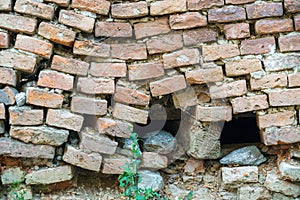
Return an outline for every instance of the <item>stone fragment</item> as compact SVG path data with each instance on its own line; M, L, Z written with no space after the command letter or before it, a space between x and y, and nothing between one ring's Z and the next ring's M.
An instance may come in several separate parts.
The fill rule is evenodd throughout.
M0 48L9 48L10 42L10 38L9 34L4 32L0 32Z
M0 134L6 133L5 132L5 121L4 120L0 120Z
M150 86L151 94L154 96L159 96L169 94L186 88L186 83L185 79L183 75L177 75L179 76L175 76L162 79L154 82L150 82Z
M50 92L46 90L38 88L29 87L26 92L26 103L38 106L46 107L51 108L61 108L62 106L63 101L64 97L63 95Z
M75 75L84 76L86 76L88 72L89 68L89 63L79 60L69 58L61 57L63 56L54 55L51 65L51 69L67 73Z
M299 161L293 160L291 160L287 162L283 161L279 164L279 170L282 178L292 181L300 181L300 165Z
M133 131L133 125L129 123L124 121L116 120L109 118L98 118L97 120L96 129L97 129L99 133L104 133L115 137L128 138L129 138Z
M136 108L126 105L120 103L116 103L113 108L113 117L117 118L118 119L126 120L131 122L135 122L143 124L147 124L148 116L148 112L149 111Z
M3 185L13 184L16 183L20 183L24 181L25 179L25 173L21 168L17 167L12 167L14 168L9 168L3 171L2 170L1 177L1 181Z
M72 96L71 107L71 111L74 112L83 114L94 115L105 115L107 112L107 101L102 99L92 98L82 97L78 96L74 96L73 98Z
M26 101L26 93L25 92L21 92L17 94L16 93L15 98L17 106L21 107L21 106L25 105Z
M13 125L23 125L21 126L28 125L39 125L43 124L44 112L42 109L31 109L31 108L27 106L19 107L15 106L11 106L10 108L9 106L9 123Z
M205 161L204 160L200 160L192 158L189 158L184 167L184 173L186 173L188 175L195 176L199 174L200 173L205 173L206 169L205 165Z
M108 15L110 9L110 5L111 5L110 1L104 0L96 0L92 1L88 0L72 0L71 8L76 8L82 10L84 10L96 13L102 15Z
M221 168L222 174L222 180L225 185L229 185L232 187L237 187L241 184L246 183L253 183L258 182L258 167L256 166L245 166L241 167L231 167L233 168L227 167L223 167Z
M15 3L14 7L14 11L24 14L26 14L36 16L40 18L48 20L52 20L54 16L55 9L54 6L36 1L28 0L17 0Z
M142 161L140 166L142 169L157 170L165 168L168 166L168 158L166 156L158 154L159 153L151 152L143 152L142 155Z
M139 171L141 179L141 182L138 183L138 187L141 188L146 189L150 188L154 191L160 191L162 190L164 186L164 182L162 177L159 172L155 172L147 170L143 170Z
M6 119L6 112L4 103L0 103L0 120Z
M169 19L169 22L171 29L175 30L182 29L186 29L205 26L207 25L207 17L197 12L185 12L187 13L171 15Z
M175 147L176 141L176 140L171 133L164 131L155 131L151 133L147 133L148 137L144 138L143 139L143 147L145 151L150 152L155 152L161 154L167 154L173 151Z

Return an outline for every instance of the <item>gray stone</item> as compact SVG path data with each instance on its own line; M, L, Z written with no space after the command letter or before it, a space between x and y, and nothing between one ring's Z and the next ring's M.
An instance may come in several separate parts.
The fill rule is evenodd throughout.
M253 186L244 186L238 189L238 193L239 199L244 200L252 200L267 199L271 199L271 196L268 190L263 187Z
M21 92L17 94L16 93L15 98L17 106L20 106L18 107L25 105L26 101L26 93L25 92Z
M295 198L286 196L280 193L274 193L272 199L273 200L300 200L300 198Z
M284 161L279 164L279 170L283 179L285 179L293 181L300 181L300 162L295 160L291 160L288 162L284 162Z
M25 179L25 172L21 169L18 167L14 167L16 168L9 168L3 171L1 176L1 180L3 185L17 183L23 182Z
M220 162L221 164L225 164L232 165L230 164L249 165L259 165L267 160L266 159L265 157L264 157L256 146L247 146L233 151L221 159Z
M4 103L6 105L14 105L15 103L15 95L19 92L16 89L8 86L4 87L6 88L0 89L0 103Z
M145 189L150 188L154 191L159 191L163 189L164 185L163 179L159 172L155 172L147 170L141 170L143 171L139 171L141 179L141 181L138 185L139 188L143 188Z
M194 190L193 195L193 199L202 200L210 200L215 199L208 188L198 187L196 188L198 189L194 188L197 190ZM171 184L167 190L169 190L166 192L170 193L171 197L170 199L174 199L183 198L189 193L189 190L187 190L180 188L174 184Z
M152 132L149 134L150 136L143 139L144 145L144 150L150 152L154 152L162 154L167 154L171 152L174 149L176 140L175 139L171 133L164 131L154 131L156 132Z
M229 186L233 188L239 187L242 183L253 183L258 182L258 167L254 166L244 166L242 167L231 167L233 168L226 167L222 167L221 172L222 170L222 180L224 184Z
M5 121L4 120L0 120L0 134L6 133L5 132Z

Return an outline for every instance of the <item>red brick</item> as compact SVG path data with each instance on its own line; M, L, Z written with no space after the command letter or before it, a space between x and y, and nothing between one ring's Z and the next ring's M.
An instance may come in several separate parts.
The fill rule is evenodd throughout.
M184 45L187 46L195 45L197 46L200 44L208 42L212 42L217 40L218 33L215 31L210 29L204 28L200 29L196 29L185 31L183 33Z
M294 17L295 30L298 31L300 30L300 14L296 15Z
M169 94L186 88L186 83L185 79L183 75L177 75L179 76L175 76L162 79L154 82L150 82L150 88L152 96L159 96Z
M97 121L96 128L99 133L104 134L110 135L115 137L128 138L129 138L133 131L133 125L129 123L124 121L116 120L109 118L98 118Z
M148 116L148 112L149 111L136 108L126 105L118 103L116 103L113 107L113 117L115 117L115 118L128 121L133 122L144 124L147 124Z
M49 60L52 54L53 45L50 43L36 38L18 34L16 39L15 48L33 53L46 58Z
M37 20L32 18L14 15L6 14L0 14L0 27L14 32L20 32L28 34L34 34L37 26Z
M44 112L42 109L30 109L32 108L25 106L27 107L9 107L9 123L13 125L39 125L43 124Z
M190 65L199 64L200 60L199 52L198 49L185 49L166 54L163 55L164 68L167 69L177 67L187 66Z
M17 0L14 7L14 11L24 14L26 14L36 16L40 18L48 20L52 20L54 16L54 12L55 12L54 6L31 0Z
M240 51L239 50L238 45L234 44L224 44L222 45L212 45L202 46L203 55L204 57L204 61L210 61L217 60L221 59L234 57L240 55Z
M91 41L85 40L83 41L75 41L73 48L73 52L74 54L83 55L89 56L98 57L108 58L110 55L110 44L98 43Z
M278 40L279 44L280 51L283 52L299 51L300 49L300 34L296 34L298 35L290 35L280 36Z
M9 43L10 37L9 39L9 34L4 32L0 32L0 48L9 48L10 42Z
M136 39L139 39L151 36L167 33L171 30L168 23L168 18L164 17L165 18L160 18L155 20L146 22L142 22L134 24L134 27Z
M151 63L146 63L136 64L132 64L128 66L128 76L130 81L138 80L142 80L160 77L164 75L164 71L163 64L159 62L155 62Z
M254 19L268 17L282 16L283 14L283 8L282 3L275 3L271 2L269 3L254 4L246 5L246 7L247 15L248 19Z
M300 142L300 127L282 127L278 128L274 127L269 127L271 128L266 128L265 130L261 131L261 138L262 142L266 145L271 145L288 144Z
M200 84L212 82L217 82L222 81L224 77L223 75L223 71L221 66L217 66L219 67L203 69L198 69L191 71L187 71L185 74L186 80L191 84Z
M98 63L92 62L91 65L91 67L89 71L89 74L96 77L126 77L127 69L126 63Z
M0 89L0 103L4 103L6 105L14 105L15 103L15 95L17 94L17 90L14 88L7 86L2 89Z
M60 5L58 6L67 7L69 4L70 0L43 0L46 2L50 2Z
M269 53L274 52L276 48L275 38L273 36L271 37L267 37L250 40L245 40L241 42L240 50L242 55L254 54L255 55Z
M86 76L88 72L89 68L89 63L84 62L79 60L68 58L63 57L56 55L55 54L52 60L51 69L67 73L82 76Z
M231 121L232 119L232 107L230 106L217 106L209 107L197 105L195 109L195 115L196 119L202 121L206 122L217 121Z
M124 156L116 155L112 155L114 156L108 157L103 158L103 166L101 172L104 174L123 174L124 170L122 167L126 165L126 163L129 163L130 161L130 159Z
M38 86L52 88L64 90L68 91L72 91L73 90L74 78L73 76L65 74L60 72L49 70L44 70L40 72L37 84Z
M150 15L154 16L161 15L170 14L172 13L183 12L187 10L186 5L186 0L179 0L175 1L169 0L162 0L164 1L160 1L152 2L150 5Z
M92 33L93 31L95 20L95 19L79 14L75 13L74 11L68 10L61 10L59 14L59 17L58 22L59 22L66 25L83 31L88 33Z
M295 87L300 86L300 74L298 71L297 73L289 74L288 77L288 86L291 87Z
M267 98L267 95L254 95L256 96L239 97L232 99L231 102L234 114L238 113L242 113L251 111L267 109L269 106Z
M12 7L12 0L2 0L0 3L0 10L3 11L11 11Z
M272 54L274 55L267 56L264 58L264 62L265 70L268 71L278 71L282 70L291 69L300 65L300 58L298 55L292 54Z
M282 73L278 74L269 74L258 78L252 77L250 78L250 82L251 90L259 90L271 88L280 87L286 87L287 85L287 76L285 73Z
M106 0L96 0L92 1L88 0L72 0L71 8L76 8L82 10L90 11L101 15L108 15L108 13L110 9L110 2Z
M255 23L255 30L257 34L270 34L284 32L288 32L293 31L293 20L291 19L267 19L265 20L260 20Z
M63 95L49 92L49 91L37 88L28 88L26 92L26 103L38 106L53 108L61 108L62 106L63 101L64 97Z
M300 94L300 89L289 89L285 90L277 91L272 91L268 92L270 106L287 106L298 105L300 104L300 100L299 96Z
M250 27L248 23L238 23L234 24L229 24L224 26L224 30L226 39L239 39L246 38L250 37Z
M183 43L181 34L166 34L168 35L157 36L159 37L154 37L148 40L146 43L149 54L164 53L169 52L180 49L183 47Z
M149 15L148 14L148 9L147 2L141 1L137 2L132 2L128 3L124 2L117 4L113 4L111 7L112 18L119 18L124 19L141 17Z
M226 6L226 7L214 9L210 9L208 12L208 21L211 22L216 22L220 23L225 22L232 22L236 21L245 20L246 18L246 12L244 8L236 6Z
M6 119L6 114L5 105L2 103L0 103L0 118L1 120Z
M75 96L73 98L72 96L71 107L71 111L77 113L93 115L105 115L107 112L107 101L105 100L95 98L91 98Z
M188 9L191 10L200 10L210 8L214 6L223 6L224 4L224 0L187 0Z
M166 156L158 154L159 153L151 152L143 152L142 157L142 161L140 167L144 169L158 170L161 169L166 168L168 165L168 158Z
M287 12L292 13L299 12L300 10L300 5L298 0L284 0L284 7Z
M78 80L77 84L77 88L78 92L80 92L88 94L113 94L115 89L115 87L114 80L110 79L102 78L93 78L83 77L79 77Z
M262 64L260 60L255 58L246 59L238 60L228 61L225 65L226 76L238 76L245 75L249 74L253 72L260 71L262 70Z
M285 111L283 112L271 113L257 116L257 123L259 128L262 129L269 127L276 126L285 126L293 124L295 121L295 116L296 112L294 111Z
M115 58L127 60L140 60L147 59L147 54L146 45L142 43L126 43L122 44L112 44L111 46L112 50L112 58Z
M101 36L108 37L132 37L132 28L130 24L131 23L113 22L106 22L100 21L96 23L95 28L95 36L97 37Z
M11 69L5 68L0 66L0 84L10 85L12 86L16 86L17 82L17 76L15 71Z
M225 0L226 4L235 4L233 5L238 4L243 4L255 2L255 0Z
M137 90L119 86L117 86L116 89L116 91L113 98L114 100L114 101L126 104L133 105L131 104L136 105L146 106L149 104L150 100L150 96L144 93Z
M246 81L244 80L239 80L237 81L236 81L228 83L224 83L221 85L210 86L209 90L210 96L213 99L217 99L231 97L239 96L243 95L247 93L247 88Z
M186 29L205 26L207 25L207 17L203 15L198 12L185 12L187 13L171 15L169 19L169 22L171 29L177 30L180 29Z

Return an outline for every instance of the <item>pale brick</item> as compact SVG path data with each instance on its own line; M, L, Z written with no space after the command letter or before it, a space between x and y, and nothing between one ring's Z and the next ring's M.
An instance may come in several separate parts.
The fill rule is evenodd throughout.
M166 54L163 55L164 68L166 69L178 67L186 66L190 65L199 64L200 60L200 54L198 49L185 49Z
M44 0L45 2L49 2L54 3L60 5L58 6L67 7L69 4L70 0Z
M224 26L224 30L226 39L241 39L250 37L250 27L248 23L237 23L235 24L227 24Z
M296 34L298 35L290 35L280 36L278 40L280 51L283 52L300 51L300 34Z
M152 96L159 96L169 94L186 88L187 85L185 79L183 75L179 75L175 76L166 78L153 82L150 83L150 88Z
M140 167L144 169L157 170L166 168L168 165L168 158L166 156L158 154L159 153L151 152L143 152L142 157L141 163Z
M11 11L12 7L12 0L2 0L0 3L0 10L3 11Z
M238 113L242 113L252 111L261 110L265 109L269 107L267 96L268 95L254 95L256 96L244 97L238 97L231 100L233 111L234 114Z
M65 74L60 72L49 70L42 70L39 75L37 85L43 87L53 88L58 89L69 91L71 91L73 90L74 78L73 76Z
M255 0L225 0L226 4L243 4L255 2Z
M137 90L119 86L117 86L116 89L113 99L114 101L122 103L132 105L130 104L137 105L146 106L149 104L150 100L150 96L144 93Z
M272 35L272 37L267 37L256 39L250 40L245 40L241 42L240 50L242 55L254 54L255 55L269 53L275 52L276 46L275 39Z
M195 90L191 87L187 87L186 89L182 91L178 91L178 92L172 94L172 97L175 108L186 108L188 107L197 105L197 95Z
M261 131L261 138L262 142L266 145L273 145L286 144L290 144L300 142L300 127L298 126L283 126L278 128L276 127L270 127L265 129Z
M200 10L210 8L214 6L223 6L224 4L224 0L187 0L188 9L191 10Z
M169 28L168 18L164 17L165 18L160 18L155 20L146 22L142 22L134 24L134 27L136 39L139 39L151 36L167 33L171 31L170 26Z
M300 74L299 72L297 73L289 74L288 77L288 86L291 87L295 87L300 86Z
M259 78L252 77L250 78L250 82L251 90L259 90L271 88L280 87L286 87L287 85L287 75L283 73L279 73L281 74L270 74L262 76Z
M259 128L262 129L269 127L276 126L284 126L291 125L295 122L295 118L296 112L294 111L282 111L284 112L271 113L257 116L257 123Z
M130 81L138 80L142 80L160 77L164 75L164 68L162 63L158 62L154 62L150 63L132 64L128 66L128 76Z
M89 40L85 40L83 41L75 41L73 48L73 53L75 54L88 56L99 57L108 58L110 55L110 45L102 43L97 43Z
M3 185L14 184L17 182L23 182L25 179L25 173L21 168L17 167L11 167L13 168L9 168L2 171L1 180L1 181Z
M222 45L210 45L212 46L204 45L202 48L204 59L206 61L210 61L222 59L234 57L240 55L240 51L239 50L238 45L232 44L224 44Z
M298 31L300 30L300 14L294 16L294 20L295 30Z
M4 32L0 32L0 48L9 48L10 43L9 39L10 40L9 34Z
M34 34L35 31L37 26L37 20L32 18L14 15L6 14L0 14L0 27L6 29L10 31L16 32L20 32L28 34Z
M289 89L285 90L277 91L272 91L268 92L270 106L284 106L299 105L300 103L300 99L299 97L300 93L300 89Z
M269 3L254 4L246 5L246 7L247 15L248 19L254 19L268 17L282 16L283 14L283 7L281 2L276 3L271 2Z
M16 39L15 48L33 53L46 58L49 59L51 58L53 48L53 44L50 43L36 38L18 34Z
M123 44L112 44L111 47L112 51L111 49L112 58L115 58L127 60L140 60L147 59L147 52L146 45L142 43L125 43Z
M44 112L42 109L32 109L29 107L26 106L22 107L13 106L9 107L9 123L13 125L39 125L43 124Z
M218 33L214 30L212 30L207 28L203 28L201 29L196 29L184 31L183 34L184 45L187 46L191 46L193 45L198 46L202 44L203 43L216 41L217 39Z
M202 121L206 122L217 121L231 121L232 119L232 107L230 106L211 106L209 107L197 105L195 109L195 115L196 119Z
M231 22L245 20L246 18L246 12L244 8L236 6L227 6L222 8L210 9L208 12L208 20L210 23L213 22L221 23L224 22Z
M96 128L99 133L101 133L106 134L111 136L125 138L129 138L133 131L133 125L130 123L124 121L116 120L109 118L99 118L97 119Z
M180 49L183 47L183 43L181 34L166 34L168 35L157 36L159 37L154 37L148 40L146 43L148 51L149 54L164 53L169 52Z
M186 5L186 0L175 0L177 1L171 0L162 0L164 1L160 1L152 2L150 5L150 15L154 16L161 15L170 14L172 13L183 12L187 10Z
M267 56L266 56L263 61L264 61L264 66L266 71L277 71L290 69L300 66L300 54L275 54Z
M226 76L238 76L245 75L249 74L253 72L260 71L262 70L262 64L260 60L255 58L251 59L247 59L237 60L230 61L225 64L225 68Z
M120 119L143 124L147 124L148 116L148 112L149 111L136 108L126 105L118 103L116 103L113 108L113 117Z
M0 103L4 103L6 105L14 105L15 103L15 95L17 94L17 90L14 88L7 86L2 89L0 89Z
M10 85L12 86L16 86L17 82L17 76L15 70L7 68L1 67L0 65L0 84Z
M222 176L222 180L224 184L229 185L237 187L240 185L238 184L249 183L253 183L258 182L258 167L256 166L243 166L241 167L223 167L221 168Z
M113 79L101 78L93 78L83 77L79 77L78 79L77 86L77 90L80 92L88 94L113 94L115 90L115 84Z
M96 115L105 115L107 112L107 101L105 100L95 98L80 97L74 96L73 98L72 96L71 107L71 111L74 112L83 114Z
M25 14L36 16L40 18L48 20L52 20L54 16L54 12L55 12L54 6L31 0L17 0L14 7L14 11Z
M255 30L257 34L269 34L285 32L289 32L293 31L293 20L291 19L266 19L264 20L260 20L255 23Z
M6 119L6 112L4 103L0 103L0 120Z
M71 113L69 110L63 109L49 109L47 113L46 122L46 124L51 126L68 129L69 130L80 131L83 124L84 118L83 116Z
M75 75L84 76L86 76L88 72L89 68L89 63L83 61L70 58L67 58L56 55L55 54L52 60L51 69L67 73Z
M215 85L210 87L209 90L210 95L212 99L226 98L229 97L239 96L243 95L247 93L247 88L246 81L244 80L240 80L232 82L228 83L225 83L221 85Z
M223 80L224 79L222 67L220 66L217 67L204 69L198 69L191 71L187 71L185 74L186 80L191 84L200 84L214 82L218 82Z
M300 11L300 5L298 0L284 0L284 6L285 10L289 13L295 13Z
M71 8L76 8L82 10L90 11L101 15L108 15L110 8L110 1L104 0L96 0L92 1L88 0L72 0Z
M112 18L119 18L124 19L141 17L149 15L148 14L148 9L147 2L143 1L138 1L140 2L132 2L128 3L124 2L117 4L113 4L111 7Z
M34 88L31 87L27 89L26 94L26 103L38 106L53 108L61 108L63 102L64 96L60 94L52 93L44 89Z
M116 22L106 22L100 21L96 23L95 28L95 36L98 37L122 37L120 38L132 37L132 33L133 31L131 26L130 23Z
M203 15L198 12L185 12L187 13L171 15L169 19L169 22L171 29L175 30L182 29L186 29L205 26L207 25L207 17Z
M130 159L126 157L119 155L114 155L110 157L107 157L103 158L103 167L101 171L104 174L123 174L124 170L122 167L127 165L125 164L130 162Z
M127 72L127 68L126 63L98 63L92 62L91 65L89 72L90 75L97 77L126 77Z

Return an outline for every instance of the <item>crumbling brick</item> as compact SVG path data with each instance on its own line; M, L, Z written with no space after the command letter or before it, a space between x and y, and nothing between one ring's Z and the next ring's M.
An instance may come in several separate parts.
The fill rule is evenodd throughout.
M289 89L287 90L276 90L268 92L270 106L284 106L299 105L300 103L300 99L299 97L300 93L300 89Z
M11 11L12 7L12 0L2 0L0 3L0 10L3 11Z
M266 129L261 131L261 138L262 142L266 145L270 145L287 144L295 143L300 142L300 127L298 126L285 126L281 127L272 127L266 128Z
M110 8L110 1L104 0L96 0L92 1L88 0L72 0L72 2L71 7L73 8L77 8L77 9L90 11L101 15L108 15Z
M125 19L132 18L142 17L148 15L148 9L147 2L141 1L138 2L122 3L112 5L111 8L112 17L117 18Z
M52 88L64 90L69 91L73 90L74 78L73 76L65 74L60 72L49 70L44 70L40 72L37 84L38 86Z
M38 106L46 107L51 108L61 108L62 106L63 101L64 97L63 95L54 93L43 89L30 87L30 88L27 89L26 94L26 103Z
M253 72L259 71L262 70L262 62L258 59L254 58L250 59L250 58L248 59L236 60L230 61L225 64L225 68L226 76L239 76L249 74Z
M239 96L243 95L247 93L247 89L246 82L245 80L237 80L237 81L221 84L223 85L218 85L210 86L209 90L210 96L212 99L216 99L230 97Z
M272 74L264 75L258 78L254 77L251 77L250 80L250 85L252 90L259 90L271 88L280 87L286 87L287 85L287 75L283 73L278 73L280 74Z
M36 16L40 18L48 20L52 20L54 16L54 12L55 12L54 6L31 0L17 0L15 4L14 9L15 11L20 13L25 14Z
M108 58L110 55L110 45L102 43L98 43L91 41L83 40L85 41L75 41L74 45L73 46L73 52L74 54L83 55L89 56L98 57Z
M117 86L116 89L113 99L114 101L126 104L133 105L137 105L146 106L149 104L150 100L150 96L142 92L137 90L119 86Z
M238 113L242 113L251 111L262 110L268 108L269 106L267 98L267 95L254 95L256 96L242 97L238 97L231 100L233 111L234 114Z
M300 5L298 1L299 0L285 0L284 2L284 6L285 10L289 13L295 13L300 11Z
M246 5L246 7L247 15L248 19L254 19L267 17L271 17L282 16L283 14L283 7L281 2L275 3L277 2L271 2L269 3L254 4Z
M221 121L231 121L232 119L232 107L230 106L203 106L197 105L195 109L195 113L194 114L197 120L204 121L204 122Z
M147 59L147 52L146 45L142 43L125 43L123 44L113 44L111 45L112 53L111 51L112 58L116 58L126 60L142 60Z
M169 19L169 22L171 29L175 30L182 29L188 29L198 27L206 26L207 24L207 17L197 12L185 12L187 13L171 15Z
M97 119L96 128L99 133L110 135L115 137L128 138L129 138L133 131L133 125L128 122L124 121L117 120L109 118L99 118Z
M4 103L0 103L0 120L2 120L6 119L6 112Z

